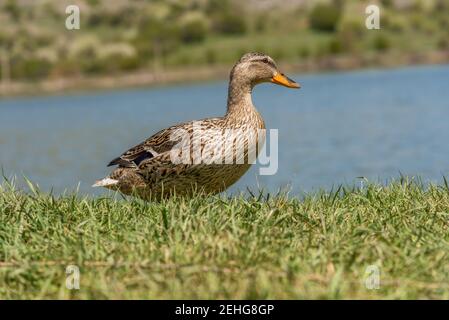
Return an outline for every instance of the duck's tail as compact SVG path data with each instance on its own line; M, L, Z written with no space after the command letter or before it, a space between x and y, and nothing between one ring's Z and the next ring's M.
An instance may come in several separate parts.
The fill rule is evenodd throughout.
M119 181L108 177L101 180L96 181L92 186L93 187L110 187L116 185Z

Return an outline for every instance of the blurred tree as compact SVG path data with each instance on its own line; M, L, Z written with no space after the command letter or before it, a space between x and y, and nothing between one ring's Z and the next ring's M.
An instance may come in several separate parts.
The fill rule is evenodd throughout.
M14 45L14 36L12 32L8 32L4 29L0 34L0 57L1 79L1 84L2 88L6 89L10 83L11 77L11 62L10 60Z
M343 51L353 52L357 51L357 48L366 31L364 27L363 23L357 20L347 18L349 19L342 21L338 28L337 36L340 43Z
M407 20L402 17L396 16L392 14L388 13L384 13L383 15L382 22L382 27L397 33L401 33L405 31L407 27Z
M380 33L373 38L373 48L378 51L385 51L391 47L391 42L389 38L386 34Z
M102 24L103 22L103 16L100 11L95 11L91 13L90 13L87 18L87 26L91 28L94 28Z
M446 0L436 0L435 6L434 7L434 11L436 12L440 12L444 11L449 10L449 2Z
M338 36L330 39L328 43L328 52L331 54L337 54L342 53L344 48L341 40Z
M312 10L309 16L309 20L311 28L318 31L333 32L336 30L341 14L341 7L334 4L330 4L320 3L315 6Z
M265 31L267 27L268 15L266 14L259 14L256 18L254 24L254 30L257 32L263 32Z
M226 34L244 34L246 31L246 27L245 20L240 16L230 13L229 12L219 16L214 22L214 26L215 30L219 33Z
M21 14L21 10L18 5L16 1L17 0L6 0L3 6L3 10L9 14L14 20L18 20L19 19Z
M1 77L1 81L0 86L1 88L6 90L6 89L9 85L11 76L9 55L6 49L2 47L0 50L0 61Z
M228 12L230 9L230 4L228 0L209 0L207 3L205 11L210 15L218 14L221 12Z
M236 8L232 6L228 0L210 0L206 9L206 11L209 15L212 21L213 30L218 33L223 34L242 34L246 32L247 28L245 19L242 15L241 8Z
M94 74L99 73L105 70L105 68L102 62L98 59L98 55L96 47L91 47L89 46L82 50L79 54L77 58L79 62L81 69L84 73L90 74Z
M28 58L20 57L15 57L13 61L11 72L13 78L18 79L35 80L47 77L50 71L52 66L50 62L46 60L33 57Z
M140 57L147 58L151 58L153 62L153 67L155 72L159 71L163 63L162 59L163 55L168 53L176 48L179 43L180 35L179 27L173 21L164 21L153 18L146 18L140 23L137 35L133 42Z
M186 43L196 42L200 42L204 40L208 31L207 26L205 22L205 17L198 15L190 15L181 22L180 31L181 40Z

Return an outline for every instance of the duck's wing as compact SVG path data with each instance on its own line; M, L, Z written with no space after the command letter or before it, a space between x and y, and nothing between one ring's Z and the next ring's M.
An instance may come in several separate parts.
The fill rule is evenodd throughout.
M182 148L184 143L189 143L190 139L184 139L186 133L190 135L193 131L194 125L197 124L203 128L215 127L222 121L221 118L211 118L183 123L161 130L140 144L133 147L125 152L120 156L111 161L108 166L118 165L118 166L123 167L138 168L142 162L147 162L147 160L155 158L164 153L170 152L174 148Z
M181 137L176 137L175 132L187 126L187 124L183 124L171 127L160 131L141 143L131 148L118 157L111 161L108 165L109 166L117 165L121 167L137 167L144 161L155 157L162 153L169 151L181 142Z

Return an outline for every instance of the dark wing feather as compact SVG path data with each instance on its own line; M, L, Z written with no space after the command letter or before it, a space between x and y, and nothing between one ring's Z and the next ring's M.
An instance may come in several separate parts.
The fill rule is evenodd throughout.
M116 158L109 163L108 166L118 165L121 167L137 167L144 161L152 158L156 156L161 153L169 151L182 139L174 140L170 140L171 133L178 127L176 126L166 129L161 131L152 136L142 143L130 149L123 153L120 157Z
M109 166L118 165L122 167L135 167L139 165L143 160L149 159L155 156L155 154L154 154L149 151L145 150L142 150L138 152L131 152L129 151L121 156L111 161L108 165Z
M119 157L116 158L109 162L107 166L109 167L110 166L118 165L123 167L127 167L131 164L128 161L124 160Z

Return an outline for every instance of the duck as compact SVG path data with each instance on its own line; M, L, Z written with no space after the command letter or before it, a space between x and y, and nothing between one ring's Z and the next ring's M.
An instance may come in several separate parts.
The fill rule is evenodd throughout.
M300 85L280 71L272 58L264 53L251 52L243 55L231 69L228 88L227 109L224 116L185 122L171 126L156 133L141 143L131 148L116 158L109 162L108 166L116 166L108 176L96 182L92 187L102 187L119 192L128 196L134 196L148 201L166 199L175 196L191 196L198 193L217 194L224 191L240 179L253 164L265 142L265 123L252 101L252 91L255 86L262 83L271 83L299 90Z

